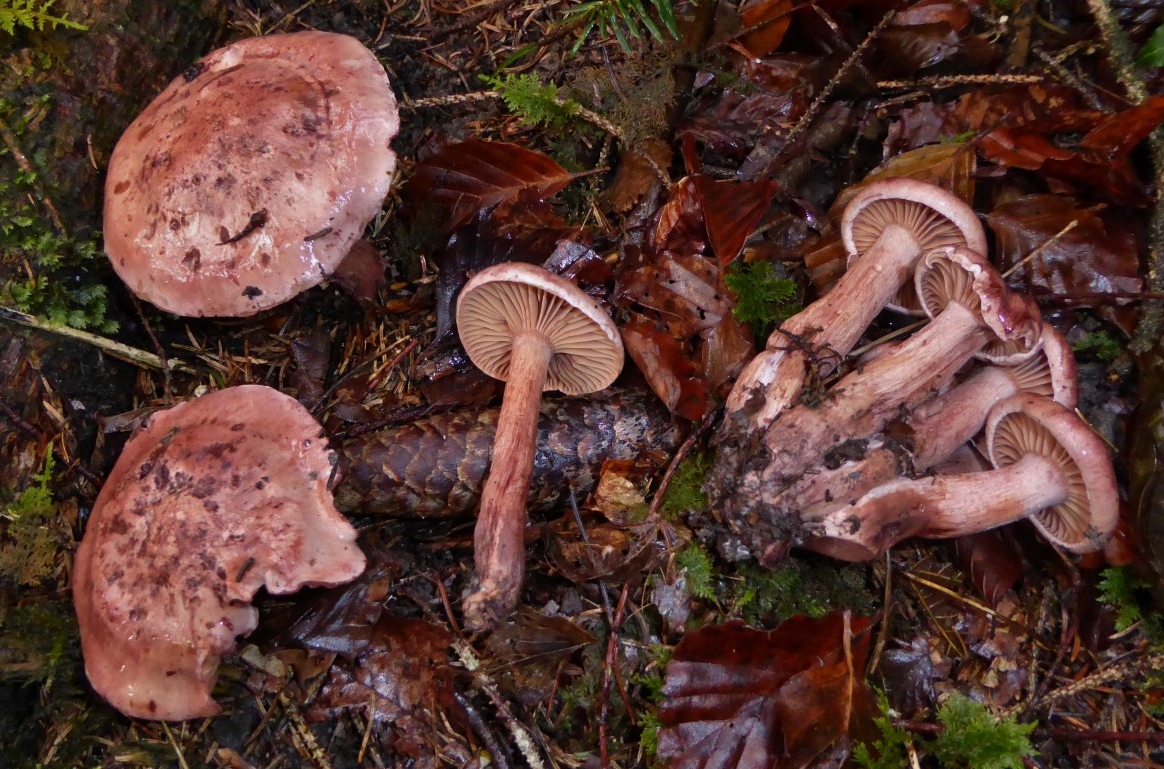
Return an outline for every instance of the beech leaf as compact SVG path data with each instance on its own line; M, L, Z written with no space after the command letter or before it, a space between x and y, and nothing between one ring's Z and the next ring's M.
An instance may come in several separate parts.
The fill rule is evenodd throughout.
M471 139L444 145L431 156L419 162L402 192L408 213L414 215L425 209L435 209L446 231L450 232L473 218L479 211L518 197L547 198L563 189L575 177L548 156L513 144Z
M768 631L749 628L739 621L688 632L676 647L666 670L663 689L665 698L660 709L659 756L673 769L782 769L815 765L840 765L848 755L851 743L868 739L877 707L862 676L868 652L870 619L852 618L848 612L835 612L820 619L797 616Z

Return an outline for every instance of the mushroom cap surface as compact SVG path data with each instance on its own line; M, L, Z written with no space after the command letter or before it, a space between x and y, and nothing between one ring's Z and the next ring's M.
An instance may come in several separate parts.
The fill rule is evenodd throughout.
M598 391L610 385L620 372L624 361L624 350L617 327L603 308L592 298L571 282L536 265L509 262L484 269L467 282L460 293L457 304L457 326L461 341L472 362L491 377L503 380L508 378L513 340L518 333L534 331L543 334L554 349L543 390L558 390L569 395L580 395Z
M965 246L984 254L988 248L985 232L973 209L953 193L930 183L903 177L887 179L869 184L859 190L845 208L841 222L842 239L850 264L867 252L889 225L895 224L911 231L918 242L920 255L934 248L949 246ZM916 315L924 315L912 285L906 284L887 307L898 311Z
M104 224L105 247L118 274L135 294L165 310L187 316L246 316L268 309L319 283L340 263L382 205L396 165L389 143L400 128L395 101L385 71L372 52L348 35L311 31L245 39L209 54L184 75L175 79L128 127L112 153L105 189Z
M245 385L219 391L153 414L146 426L131 437L97 498L75 560L73 592L87 674L94 688L120 711L132 717L177 720L217 714L220 708L210 696L221 656L235 650L236 638L255 629L258 617L250 601L260 586L275 594L291 593L307 585L336 585L352 580L364 570L365 557L355 542L357 532L335 509L327 486L333 463L319 424L296 400L265 386Z
M951 302L957 302L978 314L992 334L990 340L975 357L1002 365L1015 365L1038 352L1042 343L1042 317L1033 300L1009 290L998 272L981 253L965 247L956 246L933 249L923 256L915 271L915 286L918 300L927 315L933 318Z
M1101 549L1114 531L1118 521L1118 491L1113 469L1106 445L1099 436L1070 409L1048 398L1024 392L1000 402L990 413L985 429L988 456L995 467L1012 465L1028 453L1038 453L1062 467L1070 489L1068 496L1063 502L1032 514L1029 520L1052 542L1073 552L1087 552Z

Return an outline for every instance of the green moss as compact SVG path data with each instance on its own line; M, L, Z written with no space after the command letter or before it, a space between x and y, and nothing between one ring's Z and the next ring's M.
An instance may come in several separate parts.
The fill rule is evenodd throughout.
M955 695L942 702L936 717L944 728L933 743L932 753L947 767L968 767L974 769L1022 769L1023 757L1032 755L1032 747L1028 737L1034 728L1034 724L1020 724L1012 717L995 720L982 704L961 695Z
M685 573L688 589L691 595L705 601L716 601L715 579L712 560L706 551L696 543L690 543L676 554L675 562L677 567Z
M764 262L750 264L734 263L724 277L727 286L736 296L736 303L732 315L741 322L748 323L758 337L767 336L774 324L789 317L800 309L796 302L797 286L792 280L778 277L771 264Z
M46 455L43 471L35 477L34 484L16 495L0 514L4 522L4 535L0 540L0 576L9 578L19 585L29 586L38 584L54 572L60 553L63 533L55 520L55 508L49 487L54 465L51 453Z
M707 500L701 489L707 472L710 467L710 458L702 454L691 454L686 457L673 474L666 489L660 509L664 516L672 520L680 514L689 510L705 510L708 504Z
M789 560L776 569L765 569L755 564L742 564L737 571L734 593L730 602L733 610L751 625L775 624L799 614L817 618L837 608L848 608L859 614L869 613L876 604L875 597L868 591L864 570L850 566L839 566L824 562L807 562Z
M861 743L855 745L852 755L855 764L864 769L897 769L907 765L907 754L906 747L909 741L909 734L894 724L888 699L882 690L874 689L880 714L872 720L882 736L871 744Z
M521 118L524 123L531 125L542 125L553 128L562 128L575 122L580 106L576 101L566 98L560 94L558 86L552 83L543 83L533 74L507 74L503 77L497 76L486 76L482 79L493 89L500 92L503 101L511 112Z
M54 221L52 201L59 191L46 173L50 160L42 149L17 163L9 146L0 146L0 199L0 269L4 273L0 285L0 303L40 318L51 324L110 332L116 330L116 323L106 318L106 289L90 274L91 268L103 262L97 233L83 229L67 230L63 222ZM31 125L45 121L51 112L51 95L27 95L18 103L0 99L0 118L18 139Z
M1097 331L1083 334L1074 344L1073 348L1075 352L1090 352L1098 359L1102 361L1113 361L1123 353L1124 346L1117 338L1107 331Z

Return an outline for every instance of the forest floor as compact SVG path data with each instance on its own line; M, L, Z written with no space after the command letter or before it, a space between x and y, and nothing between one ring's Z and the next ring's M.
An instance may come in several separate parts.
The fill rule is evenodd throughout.
M1154 607L1164 559L1164 499L1154 482L1164 445L1163 216L1156 194L1164 174L1164 44L1153 37L1164 17L1151 3L1051 0L747 0L441 0L177 3L155 15L126 0L104 17L80 2L52 6L90 29L17 30L5 52L3 298L0 314L0 467L0 767L190 767L509 766L556 767L1097 766L1164 766L1164 625ZM989 229L992 260L1076 349L1082 414L1113 448L1124 518L1113 546L1079 557L1049 547L1027 523L955 540L907 540L867 563L845 563L795 549L771 569L731 555L704 491L719 414L732 381L776 322L823 292L845 270L836 227L848 190L874 174L931 180L971 203ZM341 291L336 280L250 319L180 319L133 299L100 254L101 180L116 137L152 96L211 49L244 37L311 29L352 34L378 55L400 104L397 183L367 235L382 261ZM70 598L73 557L95 498L127 438L149 413L211 390L247 383L271 385L309 406L342 456L341 506L358 528L370 569L352 586L258 599L262 624L222 665L214 695L224 714L175 724L125 718L88 687ZM633 455L590 453L585 468L538 459L521 611L489 635L463 632L460 606L472 565L472 515L381 498L354 480L413 425L460 433L461 454L426 458L400 475L411 489L461 472L481 455L471 442L500 391L469 364L450 330L450 304L466 273L501 260L543 261L562 241L573 244L568 266L612 311L632 349L628 369L604 403L607 424L636 424ZM668 258L683 263L687 290L657 304ZM565 414L558 441L585 446L593 425ZM886 312L866 332L871 342L913 322Z

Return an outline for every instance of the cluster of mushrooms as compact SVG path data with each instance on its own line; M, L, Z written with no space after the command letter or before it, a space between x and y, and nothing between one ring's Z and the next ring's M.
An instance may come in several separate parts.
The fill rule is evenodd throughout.
M953 536L1029 516L1051 541L1076 552L1100 547L1116 525L1116 489L1105 446L1074 413L1075 377L1070 351L1028 300L1009 292L985 258L986 240L973 212L951 194L918 182L895 180L866 187L844 213L844 240L853 257L849 271L825 297L782 326L742 375L730 397L720 448L734 435L757 436L738 467L719 468L730 480L717 502L734 534L764 562L794 544L846 559L869 558L905 536ZM137 295L166 310L186 316L247 316L273 307L336 272L382 204L396 163L390 144L400 124L384 68L360 42L344 35L305 32L248 39L211 53L169 86L129 127L111 157L104 204L106 249L117 272ZM251 600L260 587L277 594L352 581L366 566L352 526L335 508L330 489L337 467L318 422L299 402L266 386L229 387L152 415L130 439L94 505L75 563L74 594L87 673L95 689L127 716L179 720L220 712L211 694L220 661L258 622ZM457 323L463 346L478 368L507 383L474 536L475 576L462 608L472 630L494 628L516 608L523 579L526 500L535 456L539 400L546 389L578 396L608 387L625 361L619 332L605 310L571 282L533 265L508 263L475 274L458 296ZM801 401L807 377L830 375L884 306L923 310L935 320L906 341L863 359L818 402ZM977 436L992 471L966 443ZM908 438L889 427L904 419Z
M213 52L168 86L127 129L110 159L104 212L106 249L117 272L135 294L163 309L185 316L245 317L274 307L339 270L386 196L396 162L390 144L400 124L385 70L362 43L345 35L305 32L248 39ZM73 590L87 674L96 691L127 716L172 720L214 715L221 710L211 695L221 658L258 625L251 599L261 587L276 594L349 582L366 568L353 527L335 508L331 490L338 466L319 423L300 403L268 386L229 387L153 414L128 442L95 502L75 563ZM466 625L479 630L495 627L518 603L524 568L525 503L534 459L539 401L544 389L579 395L606 388L621 371L624 355L618 331L604 309L572 283L532 264L504 264L477 275L462 291L457 315L464 345L481 369L508 382L475 538L477 572L465 606Z
M113 151L107 176L104 215L105 248L117 273L137 296L179 315L243 317L268 309L317 284L339 267L383 204L396 164L390 144L399 127L395 100L384 69L370 50L350 36L312 31L247 39L213 52L169 85L130 125ZM153 414L130 438L95 503L75 559L73 592L87 674L95 690L122 712L133 717L178 720L217 714L221 709L211 696L221 658L258 625L251 599L261 587L276 595L349 582L366 568L355 529L335 508L331 490L337 459L315 418L298 401L267 386L247 385L226 388Z
M973 210L946 190L908 178L869 183L852 198L841 219L842 236L849 258L849 269L829 293L775 330L762 353L749 363L730 394L714 474L729 481L718 488L718 502L736 543L763 562L775 562L793 545L847 560L870 559L907 536L954 537L1028 518L1049 541L1072 552L1100 550L1118 524L1118 492L1106 444L1076 413L1077 383L1072 352L1030 299L1010 291L986 257L986 237ZM905 341L874 348L818 398L806 400L807 385L836 371L875 317L885 308L929 316L931 322ZM745 447L736 438L753 436Z

